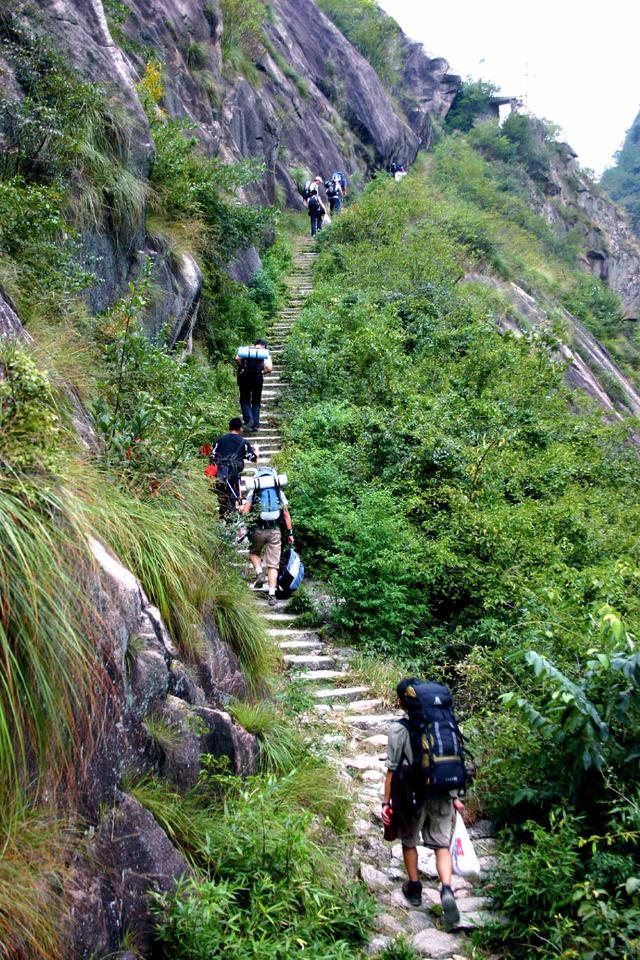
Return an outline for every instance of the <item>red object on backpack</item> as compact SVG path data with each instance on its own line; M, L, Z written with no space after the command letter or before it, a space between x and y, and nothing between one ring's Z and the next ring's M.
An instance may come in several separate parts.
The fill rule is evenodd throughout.
M206 477L212 478L216 476L218 471L218 466L215 464L209 464L206 468L204 472Z
M210 456L212 452L213 448L210 443L206 443L201 446L200 451L200 455L205 456Z

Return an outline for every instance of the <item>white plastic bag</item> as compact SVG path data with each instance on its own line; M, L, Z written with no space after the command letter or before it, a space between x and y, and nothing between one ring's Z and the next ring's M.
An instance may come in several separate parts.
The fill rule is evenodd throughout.
M455 824L450 846L454 874L464 877L479 876L480 872L480 864L464 822L460 814L456 813Z

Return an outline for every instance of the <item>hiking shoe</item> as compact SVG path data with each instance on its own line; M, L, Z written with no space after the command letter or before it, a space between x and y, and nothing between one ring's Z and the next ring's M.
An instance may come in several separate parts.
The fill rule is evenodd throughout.
M277 602L275 594L269 594L268 597L268 605L271 607L275 607Z
M420 881L413 881L407 880L402 885L402 892L410 904L417 907L421 906L422 900L422 885Z
M256 576L254 583L254 589L258 590L264 587L266 581L266 577L264 573L261 573Z
M445 928L450 929L458 925L460 921L460 917L459 910L456 903L454 894L450 886L443 886L441 892L441 902L443 913L443 919Z

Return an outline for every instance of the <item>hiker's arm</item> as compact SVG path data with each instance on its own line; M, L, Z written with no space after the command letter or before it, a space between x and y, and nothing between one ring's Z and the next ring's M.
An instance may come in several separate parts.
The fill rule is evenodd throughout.
M239 355L236 355L235 359L235 363L240 367L242 366L242 360Z
M288 537L289 543L293 544L294 540L292 529L292 524L291 517L289 512L288 507L282 507L282 516L285 523L285 526Z
M245 441L245 449L244 458L251 462L257 462L258 457L257 452L251 444L247 441Z
M270 355L264 362L264 373L267 374L271 373L273 368L272 359Z
M384 784L384 789L383 804L386 804L390 803L391 797L391 785L392 781L393 771L388 770L385 777Z
M248 498L239 506L238 511L241 515L246 515L250 512L253 505L253 498Z

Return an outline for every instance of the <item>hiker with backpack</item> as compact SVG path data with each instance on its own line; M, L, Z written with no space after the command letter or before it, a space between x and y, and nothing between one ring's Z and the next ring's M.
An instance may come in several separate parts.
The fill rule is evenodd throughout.
M322 222L326 213L326 209L320 200L317 189L313 189L307 204L308 214L310 218L311 232L312 237L316 236L317 231L322 229Z
M322 179L318 176L314 178L306 180L303 185L301 193L306 206L313 193L318 191L322 183Z
M234 514L241 499L240 486L240 478L244 468L244 461L257 462L258 458L257 452L253 447L242 435L242 420L238 417L234 417L229 422L229 432L217 439L210 455L210 464L216 468L215 473L207 474L216 477L216 492L218 496L220 519L225 520L230 514Z
M238 368L237 373L237 379L240 395L240 403L245 432L258 432L260 425L260 413L262 392L265 374L269 374L273 368L272 360L264 340L258 339L253 346L239 347L235 359Z
M452 862L450 847L455 812L464 813L464 805L459 798L470 780L465 763L464 740L453 711L451 694L447 686L408 677L397 685L398 701L408 716L391 724L388 733L387 764L382 811L386 839L400 838L408 877L401 889L410 904L418 907L422 901L422 885L419 879L417 847L421 840L425 846L435 851L436 867L441 884L440 894L445 926L449 929L459 923L459 912L451 886Z
M290 545L294 543L292 525L287 499L278 482L278 474L273 467L262 467L257 472L254 480L255 488L250 490L245 501L240 508L241 515L250 515L250 559L255 571L254 589L262 589L266 578L268 585L268 606L275 606L278 573L281 559L283 531ZM265 577L261 556L263 552L267 573Z
M342 208L343 192L340 180L335 174L331 180L327 180L324 185L327 197L329 202L331 214L338 213L340 212Z

